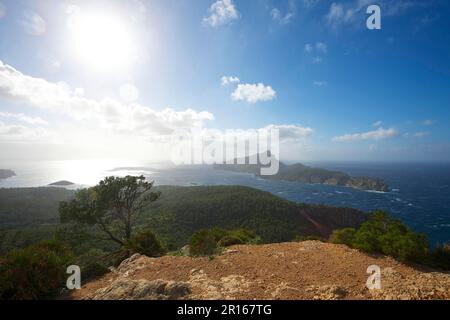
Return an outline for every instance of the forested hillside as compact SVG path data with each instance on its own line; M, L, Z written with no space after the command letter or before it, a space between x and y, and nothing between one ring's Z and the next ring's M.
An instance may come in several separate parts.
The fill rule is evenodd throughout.
M274 242L289 241L299 236L328 236L332 230L347 227L358 227L366 218L365 214L355 209L297 204L278 197L270 193L246 187L236 186L218 186L186 187L160 186L155 189L161 192L161 198L146 210L139 221L139 225L149 227L173 249L185 245L194 232L204 228L219 227L225 229L247 228L256 232L264 242ZM72 197L75 192L59 188L28 188L26 189L0 189L0 239L3 239L0 251L22 246L51 236L59 224L58 204Z
M338 208L297 204L278 197L270 193L242 186L202 186L198 187L158 187L162 194L161 198L150 207L144 218L153 230L173 246L178 247L186 244L190 236L199 229L218 227L225 229L247 228L257 233L266 243L288 241L300 236L320 236L327 237L333 229L338 229L344 226L358 226L366 220L366 215L360 211L348 208Z

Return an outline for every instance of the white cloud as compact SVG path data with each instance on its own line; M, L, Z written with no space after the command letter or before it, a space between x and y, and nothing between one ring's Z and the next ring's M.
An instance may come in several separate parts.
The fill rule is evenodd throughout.
M85 90L82 88L75 88L74 93L74 95L79 96L83 96L85 94Z
M227 86L233 84L240 83L240 79L238 77L228 76L224 76L221 78L221 82L222 86Z
M273 8L270 13L273 20L279 20L282 16L280 10L276 8Z
M27 33L34 36L38 36L43 35L46 31L46 24L44 20L40 15L35 12L30 11L26 11L28 12L25 12L21 21L21 23Z
M379 120L381 121L377 121L371 125L374 127L379 127L383 125L383 121Z
M45 129L41 128L30 128L25 126L19 125L6 125L0 121L0 141L14 142L37 141L44 140L48 140L52 136L51 132Z
M284 14L277 8L273 8L270 13L272 19L282 25L285 25L290 23L295 18L296 12L296 7L295 2L291 0L289 3L289 7L286 13Z
M348 134L341 136L335 137L331 140L338 142L360 141L365 140L380 140L394 137L398 136L399 132L396 129L392 128L387 129L383 128L380 128L376 130L363 133Z
M342 4L338 4L333 2L330 7L329 11L326 17L327 22L334 27L335 27L340 24L345 20L345 13L344 8Z
M182 111L178 111L168 108L161 111L157 111L139 104L124 104L113 99L107 98L100 100L89 99L80 94L80 89L72 90L66 83L52 83L45 80L28 76L23 74L12 67L4 64L0 60L0 98L7 99L19 103L23 103L52 112L63 114L72 117L73 119L94 122L95 126L121 133L126 133L144 136L161 135L171 134L176 129L189 129L203 126L206 121L214 120L214 116L207 111L199 112L189 109Z
M312 83L316 86L323 87L323 86L327 86L327 82L325 81L315 81Z
M236 8L232 0L219 0L212 4L209 10L210 16L203 18L203 23L211 26L216 27L227 24L239 18L239 13Z
M352 1L347 1L339 3L333 2L330 7L325 19L332 28L336 28L344 24L365 22L365 10L369 5L374 4L374 0L356 0ZM383 16L393 16L401 14L407 11L408 9L419 6L426 6L427 2L411 0L393 1L380 0L375 3L381 7Z
M353 23L360 20L358 15L365 14L364 8L371 4L373 4L373 0L357 0L352 2L350 1L344 4L333 2L330 7L329 11L325 18L330 26L336 28L342 24L347 23ZM364 17L363 15L361 21L365 21Z
M300 140L310 137L314 132L313 128L299 126L295 125L269 125L261 129L269 130L272 129L278 129L280 134L280 141L283 142L297 142Z
M232 99L235 101L246 101L249 103L256 103L260 101L268 101L273 100L276 96L276 92L271 86L267 86L261 83L256 84L239 84L235 91L232 94Z
M0 112L0 117L7 118L12 118L17 120L23 122L34 125L46 125L49 123L48 122L39 117L31 117L27 116L22 113L21 113L20 113Z

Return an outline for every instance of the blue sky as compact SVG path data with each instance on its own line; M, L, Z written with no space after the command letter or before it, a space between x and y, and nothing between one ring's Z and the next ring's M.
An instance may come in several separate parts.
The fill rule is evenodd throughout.
M117 156L117 144L127 148L126 155L155 158L156 138L168 135L176 128L237 129L257 129L272 125L279 126L283 136L282 157L291 160L450 161L450 5L449 1L291 0L263 0L97 1L94 7L89 1L12 1L0 0L0 144L4 151L0 157L35 157L37 150L45 150L49 158ZM366 29L366 8L373 3L381 7L382 30ZM232 79L224 84L222 78Z

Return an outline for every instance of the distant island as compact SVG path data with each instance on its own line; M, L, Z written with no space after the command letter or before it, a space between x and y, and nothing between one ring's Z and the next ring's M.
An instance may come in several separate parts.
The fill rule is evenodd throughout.
M239 164L218 164L214 165L214 169L254 174L254 175L265 179L276 180L293 181L311 184L323 184L328 185L350 187L356 189L383 192L390 192L389 186L381 179L366 177L352 177L344 172L327 170L328 169L310 167L300 163L289 165L280 162L280 165L278 174L270 176L264 176L260 175L260 171L261 165Z
M9 169L0 169L0 179L6 179L11 177L16 176L16 173L13 171Z
M60 181L49 184L49 186L70 186L76 184L74 183L69 181L63 180L61 181Z

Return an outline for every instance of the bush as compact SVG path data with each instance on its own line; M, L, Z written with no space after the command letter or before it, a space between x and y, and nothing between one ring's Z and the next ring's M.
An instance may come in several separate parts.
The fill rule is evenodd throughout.
M162 256L167 253L167 251L164 245L152 231L148 229L139 232L128 241L126 242L124 246L110 255L110 263L114 266L119 266L121 262L128 258L137 253L143 255L150 257L158 257Z
M105 265L100 262L97 262L93 261L81 268L81 274L83 282L87 280L92 280L102 276L109 272L109 270Z
M210 230L200 230L193 235L190 241L190 254L194 256L201 256L214 255L217 251L218 247L216 239L213 232Z
M67 276L66 269L71 263L73 258L71 252L64 244L54 241L49 241L30 246L24 249L12 251L4 258L0 262L0 299L24 300L47 299L56 296L64 286Z
M384 212L378 211L371 215L368 221L362 224L358 230L350 228L334 231L330 239L331 242L345 244L349 246L369 253L378 253L391 256L403 261L420 262L425 262L428 248L427 240L425 236L416 233L411 230L400 221L392 218Z
M434 267L441 268L445 270L450 270L450 244L443 244L445 245L440 245L435 248L430 254L430 264Z
M245 244L245 242L240 238L236 236L230 235L226 235L218 242L218 246L221 247L226 247L230 246L237 245Z
M228 232L222 229L218 228L211 228L213 229L208 229L208 232L213 236L215 241L218 242L223 238L228 235Z
M233 230L228 232L228 236L230 237L234 237L240 240L242 242L236 244L256 244L261 243L261 239L257 234L250 230L241 228L242 229Z
M154 233L150 230L143 230L132 237L125 247L130 250L132 254L137 253L151 257L159 257L165 254L166 250L163 244L159 240Z
M353 242L353 247L371 253L380 253L394 257L404 261L411 261L418 262L423 261L427 251L428 245L425 236L413 232L400 221L392 218L384 212L377 212L372 215L368 221L362 224L360 228L356 233Z
M216 228L197 231L192 237L190 243L190 254L196 256L214 255L220 247L224 247L242 244L256 244L261 242L261 238L251 231L246 229L239 229L228 231Z
M333 232L330 237L330 241L331 243L340 244L344 244L348 246L352 246L354 241L355 235L357 231L353 228L344 228L346 229L337 230L333 231Z
M76 257L76 264L80 266L81 270L81 277L83 282L97 278L109 272L108 266L113 265L112 260L106 252L102 250L96 248L92 248L87 250L82 254Z

